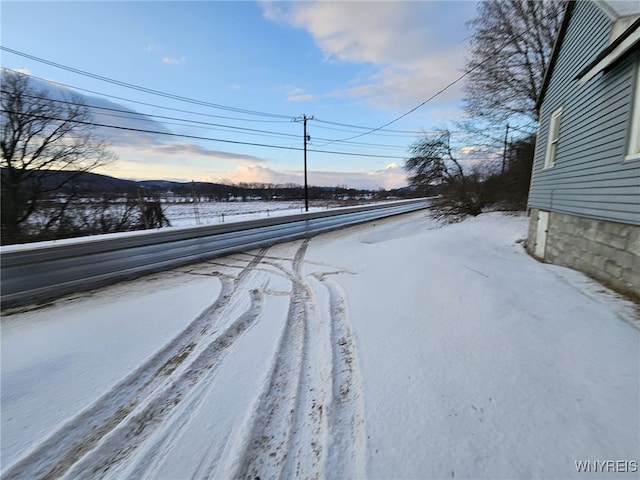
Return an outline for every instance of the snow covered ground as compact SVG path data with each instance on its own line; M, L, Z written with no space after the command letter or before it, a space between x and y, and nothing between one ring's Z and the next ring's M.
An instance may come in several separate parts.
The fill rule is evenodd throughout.
M537 262L525 254L520 241L526 233L526 217L491 213L440 229L421 211L264 249L238 254L62 299L48 306L2 316L1 478L362 478L582 478L575 462L618 462L586 477L637 478L640 447L640 333L635 307L577 272Z
M304 213L304 201L275 201L271 202L257 201L247 202L201 202L196 204L190 203L163 203L164 213L169 220L172 227L188 227L200 225L206 225L241 220L248 220ZM314 201L309 204L309 212L322 211L331 208L331 204L327 202Z

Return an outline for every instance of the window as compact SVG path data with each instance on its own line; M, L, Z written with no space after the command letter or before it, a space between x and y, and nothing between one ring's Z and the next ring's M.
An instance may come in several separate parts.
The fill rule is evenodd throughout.
M557 146L559 139L561 115L562 115L562 106L552 113L550 119L546 155L545 157L544 168L549 168L554 166L555 162Z
M629 138L626 160L636 159L640 159L640 62L636 68L635 90L634 91L630 125Z

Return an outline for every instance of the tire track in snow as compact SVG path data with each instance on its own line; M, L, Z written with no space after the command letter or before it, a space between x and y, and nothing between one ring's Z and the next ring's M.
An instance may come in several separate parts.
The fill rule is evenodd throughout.
M266 478L321 478L327 476L334 478L363 478L365 474L365 459L366 437L364 426L364 411L361 384L352 331L346 312L345 293L337 283L326 277L331 274L350 273L342 270L313 274L329 293L328 319L323 318L311 286L302 275L302 266L307 263L320 265L303 259L310 241L306 240L299 248L293 260L293 271L273 262L263 261L290 276L293 286L288 316L268 382L256 406L242 452L233 472L222 472L222 476L247 479ZM330 346L327 351L323 348L325 339ZM288 260L275 257L266 257L275 260Z
M300 247L301 255L294 258L293 267L295 275L295 283L298 287L305 307L301 378L296 396L298 408L294 417L294 423L282 474L284 478L322 478L325 455L325 435L327 428L325 411L327 375L331 373L326 368L329 358L328 351L324 348L326 337L326 325L320 315L320 309L312 288L306 280L302 270L309 239ZM296 293L297 288L294 288L294 298Z
M322 273L313 274L327 289L329 293L331 324L330 338L332 350L332 397L327 407L328 423L328 447L327 452L328 478L366 478L366 440L364 406L361 378L353 332L348 318L346 296L341 286L328 276L341 272Z
M162 461L158 463L157 459L167 457L178 438L182 435L192 413L196 411L201 403L208 397L217 386L214 380L214 375L209 375L199 383L182 403L177 413L170 416L160 427L160 434L156 436L143 447L140 455L122 469L114 473L120 477L133 478L159 478ZM214 471L224 454L223 450L212 450L206 449L191 478L195 479L206 478L214 478ZM267 288L270 279L267 279L259 290L253 293L262 295L261 302L264 302L264 296L283 296L290 297L290 291L275 291ZM277 270L256 267L251 271L256 272L263 272L289 279L291 276ZM226 443L231 432L219 432L224 438ZM240 268L237 266L219 263L215 265L232 268ZM255 312L254 308L249 310Z
M101 442L100 446L92 451L69 471L68 476L72 478L102 478L109 469L120 461L128 457L134 449L138 448L167 418L178 405L189 396L193 400L192 405L196 406L204 397L198 394L210 384L214 377L215 371L232 345L247 329L251 327L263 311L264 303L264 294L255 288L251 293L251 305L243 314L238 317L224 333L211 342L180 376L172 382L162 391L154 395L150 401L138 409ZM143 464L140 470L144 470Z
M289 451L293 426L299 409L298 400L298 393L301 386L303 373L303 358L305 354L305 326L308 314L305 299L304 288L296 278L295 272L300 270L300 266L308 245L307 239L302 244L296 253L293 261L292 284L292 293L286 321L279 343L275 361L267 385L260 398L254 414L253 422L241 456L236 465L238 469L230 477L252 479L260 478L281 478Z
M53 433L33 450L10 467L1 475L4 480L24 479L49 479L61 477L79 460L98 445L98 443L130 415L143 402L166 383L168 378L190 357L203 338L209 340L205 335L215 326L220 315L228 305L241 284L267 252L269 248L262 248L233 281L227 275L215 274L223 284L218 298L168 344L147 361L90 406ZM227 338L229 330L221 334L219 338ZM210 335L215 337L216 330ZM215 338L212 343L216 344Z

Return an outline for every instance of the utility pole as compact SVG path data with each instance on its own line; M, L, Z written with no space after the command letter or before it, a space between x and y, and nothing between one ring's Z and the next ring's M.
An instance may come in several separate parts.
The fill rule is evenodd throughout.
M199 226L200 224L199 209L198 207L199 197L196 190L196 186L195 181L192 180L192 190L193 202L196 225Z
M508 138L507 140L509 129L509 125L507 122L504 143L504 148L503 153L502 168L501 173L504 174L505 170L506 159L507 149L507 144Z
M302 116L295 119L296 122L302 120L303 124L304 150L304 182L305 204L305 211L308 212L308 190L307 167L307 143L310 139L310 136L307 135L307 120L312 120L315 118L313 116L307 117L305 113Z

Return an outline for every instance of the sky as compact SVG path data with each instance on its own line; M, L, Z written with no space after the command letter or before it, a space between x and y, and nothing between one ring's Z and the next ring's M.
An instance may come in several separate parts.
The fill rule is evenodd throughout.
M0 2L2 48L0 60L2 67L29 74L35 85L56 81L57 97L80 92L91 106L96 123L155 132L100 128L118 159L98 172L122 178L220 182L303 183L304 156L303 115L308 116L308 184L327 186L344 185L357 188L398 188L408 183L402 167L412 144L425 133L448 127L462 118L463 79L416 110L380 130L376 130L417 107L463 75L471 33L466 23L477 15L475 1L306 1L292 2L206 1Z

